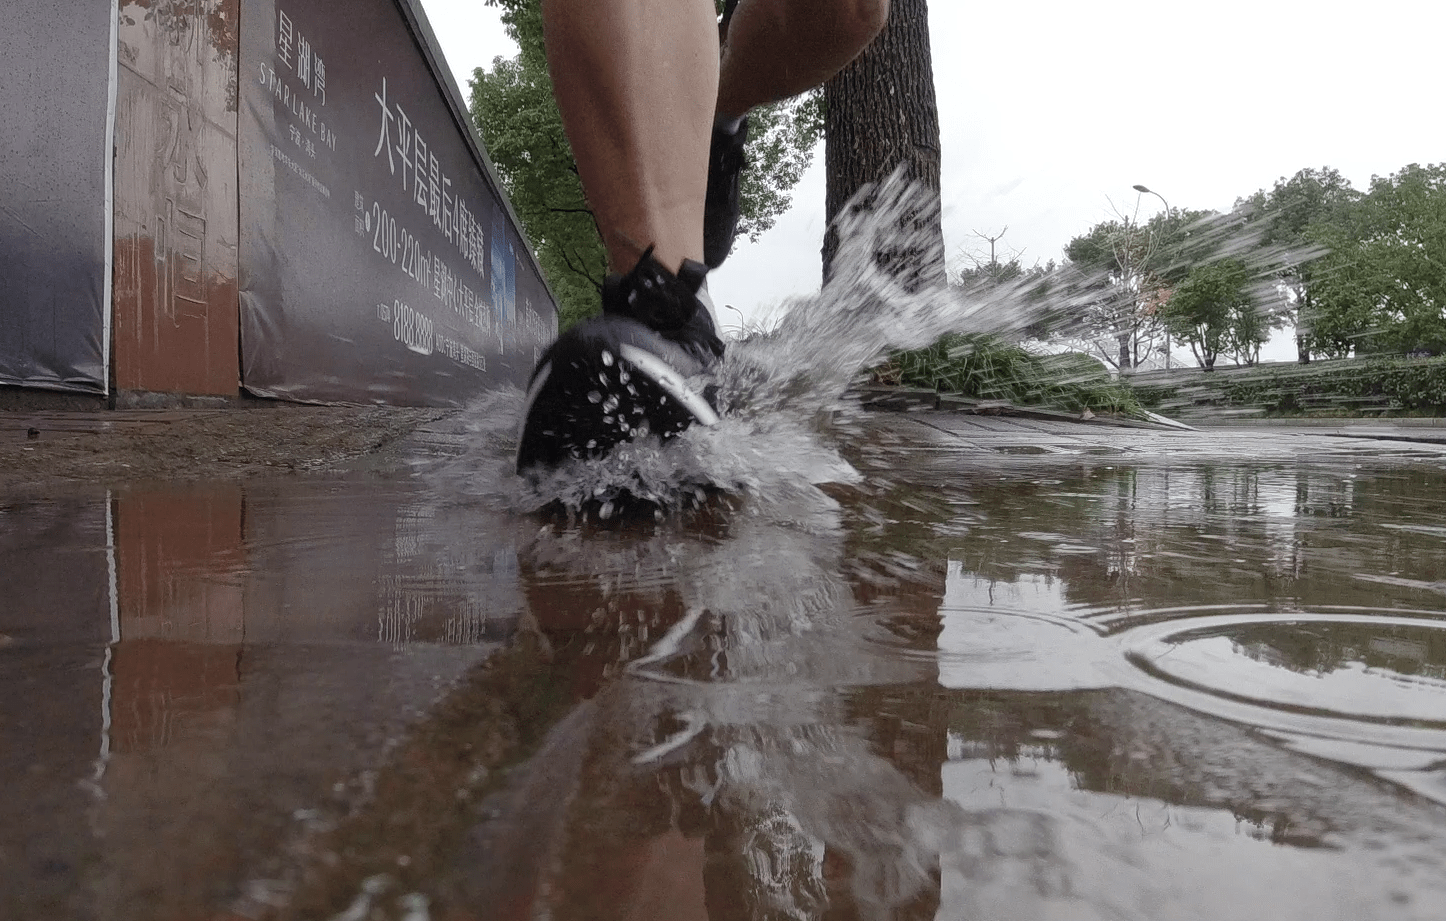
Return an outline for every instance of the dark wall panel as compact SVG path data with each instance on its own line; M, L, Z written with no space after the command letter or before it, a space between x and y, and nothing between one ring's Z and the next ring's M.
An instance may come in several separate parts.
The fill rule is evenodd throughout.
M466 138L400 6L395 0L355 0L343 6L321 0L244 0L242 11L240 94L240 242L242 383L251 393L282 398L452 405L498 383L524 384L540 348L556 334L556 309L490 176Z
M112 4L106 0L74 0L63 3L7 3L0 39L0 60L4 75L0 82L0 139L0 382L86 392L104 392L106 387L105 338L107 221L106 198L108 115L113 55L111 45Z

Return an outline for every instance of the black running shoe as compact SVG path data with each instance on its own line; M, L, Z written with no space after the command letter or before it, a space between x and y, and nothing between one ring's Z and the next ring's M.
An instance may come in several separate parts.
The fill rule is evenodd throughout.
M746 116L732 132L715 125L711 139L705 203L704 230L704 252L706 266L716 268L726 260L732 249L740 216L740 180L745 161L744 150L748 133L748 121Z
M667 439L695 424L713 425L718 421L717 408L707 394L696 389L692 381L707 372L724 354L706 303L705 266L686 260L676 277L653 259L651 247L629 274L609 276L603 290L603 316L584 321L566 331L542 354L529 385L517 460L518 473L553 468L568 460L601 457L622 442L650 434Z

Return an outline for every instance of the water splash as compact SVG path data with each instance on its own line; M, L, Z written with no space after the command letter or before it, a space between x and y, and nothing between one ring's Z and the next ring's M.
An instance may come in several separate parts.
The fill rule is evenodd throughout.
M994 285L963 288L898 269L898 254L935 252L929 227L941 207L937 193L904 179L901 172L875 186L864 187L832 225L839 242L830 277L817 295L792 299L775 329L732 344L715 375L723 421L710 429L697 426L668 441L644 437L617 448L604 458L566 464L535 482L524 483L511 469L523 398L515 389L487 397L470 412L477 447L461 466L479 475L461 487L473 493L478 482L506 507L524 513L556 505L570 512L590 509L607 518L627 496L662 511L696 506L718 491L784 503L825 483L853 483L859 476L839 455L829 432L851 427L858 405L848 397L850 387L892 351L924 348L950 333L1012 342L1042 328L1065 329L1123 291L1119 278L1071 268ZM1284 255L1263 250L1240 221L1227 215L1198 221L1189 228L1193 251L1249 258L1254 276L1267 281Z
M453 486L465 493L483 493L511 510L525 513L556 505L571 512L591 508L605 519L627 495L663 511L697 505L718 490L779 503L814 491L822 483L854 483L859 476L837 451L827 430L850 421L854 408L846 393L858 376L891 350L922 347L951 331L1002 336L1027 327L1043 309L1037 285L1023 284L967 294L943 284L924 285L888 269L886 254L925 249L924 217L939 209L938 195L896 176L863 192L835 223L840 243L833 275L816 296L795 299L776 330L732 344L716 375L723 421L710 429L697 426L668 441L644 437L620 446L604 458L567 464L531 483L511 472L522 403L522 393L510 389L487 396L468 411L474 446L455 468ZM1061 304L1060 291L1050 301Z

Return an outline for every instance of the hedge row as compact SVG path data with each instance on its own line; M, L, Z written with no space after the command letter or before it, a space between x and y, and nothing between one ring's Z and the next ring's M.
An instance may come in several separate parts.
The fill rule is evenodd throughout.
M1130 389L1113 379L1097 360L1082 354L1038 355L982 337L954 334L945 336L929 348L892 354L887 362L871 371L874 382L918 387L985 400L1003 400L1017 406L1043 407L1077 413L1087 409L1095 413L1138 414L1140 406Z
M1306 365L1284 363L1208 372L1153 372L1128 378L1129 386L1144 406L1169 415L1201 415L1224 411L1234 415L1293 416L1309 415L1330 416L1388 415L1446 416L1446 357L1431 358L1351 359L1318 362Z

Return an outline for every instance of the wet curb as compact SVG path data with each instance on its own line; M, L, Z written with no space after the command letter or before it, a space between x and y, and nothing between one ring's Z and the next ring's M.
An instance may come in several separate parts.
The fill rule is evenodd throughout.
M895 412L932 411L1069 423L1102 428L1135 428L1155 430L1190 428L1173 420L1155 421L1105 414L1084 416L1080 414L1034 407L1020 407L1003 400L984 400L919 388L873 385L854 389L851 393L866 409Z
M1299 434L1328 435L1347 438L1439 444L1446 443L1446 418L1417 418L1384 419L1362 418L1317 418L1232 419L1226 418L1192 419L1190 423L1201 429L1210 430L1243 428L1254 429L1266 428L1281 434Z
M1206 416L1195 420L1200 426L1217 427L1254 426L1265 427L1330 427L1341 428L1364 427L1389 428L1438 428L1446 430L1446 418L1402 417L1398 418L1366 417L1262 417L1232 418L1225 416Z
M343 405L264 404L239 408L213 409L143 409L83 411L0 411L0 488L29 487L58 488L81 481L98 484L148 479L179 480L216 479L337 470L369 458L376 467L388 459L394 447L416 432L458 412L450 409Z

